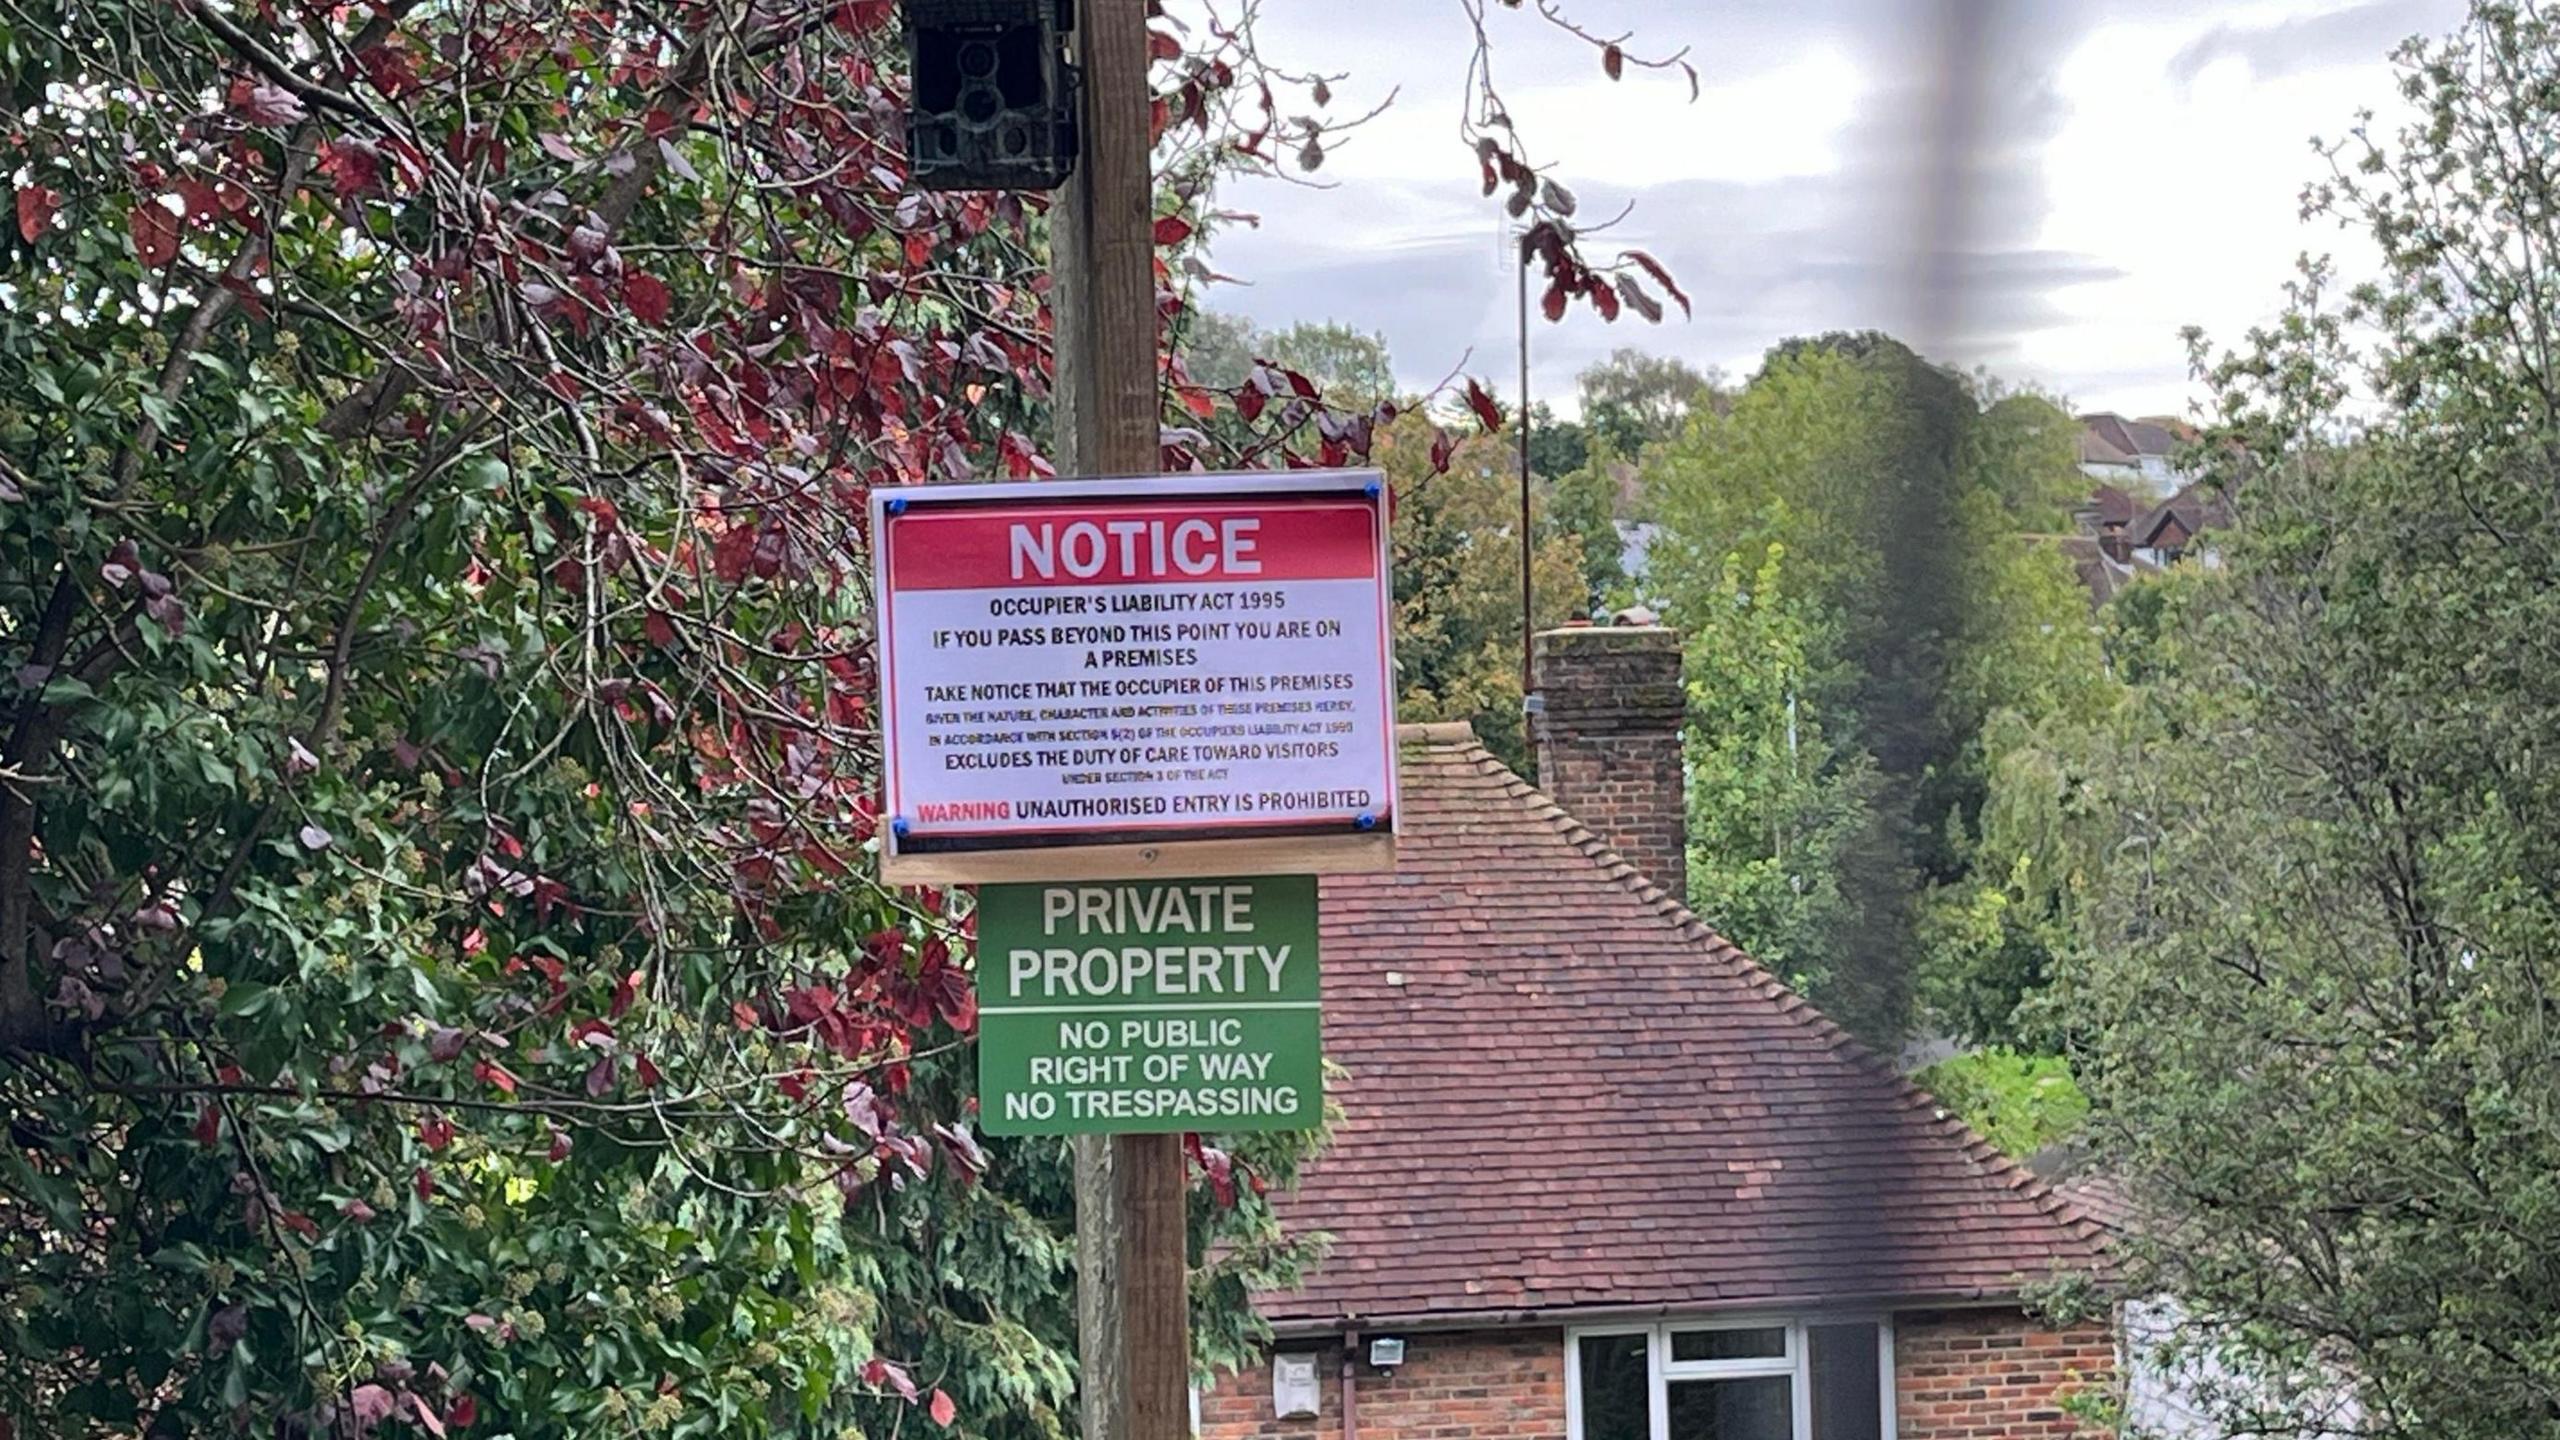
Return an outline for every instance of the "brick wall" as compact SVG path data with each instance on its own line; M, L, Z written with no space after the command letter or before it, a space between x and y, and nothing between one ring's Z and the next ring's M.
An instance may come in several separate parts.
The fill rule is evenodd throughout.
M1681 735L1685 709L1679 632L1654 626L1592 626L1543 631L1532 642L1535 678L1542 708L1535 721L1539 787L1657 885L1685 900L1685 795Z
M2114 1339L2103 1324L2055 1331L2016 1311L1911 1312L1894 1318L1898 1440L2103 1440L2104 1432L2084 1426L2061 1407L2064 1398L2080 1389L2108 1384L2115 1364ZM1440 1334L1404 1332L1409 1362L1388 1378L1362 1365L1356 1393L1360 1440L1564 1440L1563 1333L1556 1328ZM1221 1377L1201 1401L1201 1440L1341 1440L1339 1346L1318 1350L1319 1415L1282 1421L1274 1415L1267 1362Z
M1359 1440L1564 1440L1563 1333L1545 1329L1456 1333L1398 1333L1408 1344L1407 1363L1386 1377L1362 1364L1356 1386ZM1318 1351L1319 1416L1281 1421L1274 1414L1268 1363L1223 1376L1201 1400L1201 1440L1341 1440L1339 1345Z
M2092 1437L2105 1433L2084 1425L2060 1407L2063 1399L2076 1391L2109 1383L2115 1367L2115 1345L2108 1327L2096 1324L2058 1330L2046 1327L2017 1312L1970 1311L1909 1314L1897 1317L1895 1332L1896 1404L1901 1440L2042 1440L2046 1437Z

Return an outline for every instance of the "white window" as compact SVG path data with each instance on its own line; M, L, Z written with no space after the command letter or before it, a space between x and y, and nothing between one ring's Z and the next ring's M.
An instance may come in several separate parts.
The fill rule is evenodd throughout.
M1891 1339L1888 1324L1875 1316L1676 1321L1647 1326L1577 1328L1567 1333L1566 1380L1568 1440L1889 1440L1894 1433Z

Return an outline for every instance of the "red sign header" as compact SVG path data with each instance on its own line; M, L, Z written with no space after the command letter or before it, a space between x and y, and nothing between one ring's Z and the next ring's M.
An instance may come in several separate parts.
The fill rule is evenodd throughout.
M895 591L1059 586L1247 583L1271 581L1373 578L1380 567L1374 505L1317 497L1240 503L1100 500L1081 506L996 507L929 511L899 517L889 525L889 586Z

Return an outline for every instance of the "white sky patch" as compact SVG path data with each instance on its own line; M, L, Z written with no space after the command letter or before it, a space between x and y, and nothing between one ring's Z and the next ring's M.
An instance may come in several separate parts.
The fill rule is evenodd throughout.
M2182 373L2157 358L2179 359L2178 329L2195 322L2221 345L2237 344L2249 326L2274 318L2294 260L2305 251L2334 253L2350 273L2368 270L2372 251L2362 237L2298 217L2301 186L2324 171L2310 138L2342 136L2359 105L2371 105L2387 123L2393 97L2381 56L2372 62L2262 78L2242 55L2213 57L2182 84L2170 66L2195 36L2195 26L2115 24L2093 32L2065 64L2059 77L2072 114L2045 154L2045 186L2052 206L2038 235L2042 245L2098 256L2123 270L2119 278L2069 288L2056 296L2069 321L2021 337L2024 367L2036 375L2072 378L2073 399L2136 413L2180 412L2195 390Z
M1703 68L1699 100L1690 102L1684 80L1634 70L1615 87L1605 81L1505 87L1507 96L1545 161L1550 159L1562 176L1624 187L1695 178L1752 182L1834 173L1844 163L1839 143L1869 82L1853 57L1832 45L1820 44L1772 69L1718 82L1712 66Z

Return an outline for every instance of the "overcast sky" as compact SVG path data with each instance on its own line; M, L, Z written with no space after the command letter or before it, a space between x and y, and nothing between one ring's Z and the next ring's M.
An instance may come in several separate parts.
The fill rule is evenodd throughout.
M1562 401L1578 369L1624 343L1742 376L1778 338L1833 329L1881 327L1944 359L2059 392L2079 408L2181 413L2193 395L2178 330L2189 322L2231 338L2270 313L2299 251L2334 250L2353 265L2355 245L2297 218L2298 190L2318 165L2309 138L2342 133L2360 104L2389 110L2388 50L2405 34L2448 30L2462 10L2449 0L1561 0L1590 29L1636 29L1635 51L1689 48L1704 90L1692 104L1684 81L1634 69L1612 85L1591 50L1495 3L1496 79L1535 155L1576 188L1586 220L1633 202L1632 216L1594 248L1643 247L1669 265L1697 305L1694 319L1606 324L1579 307L1557 326L1531 317L1535 393ZM1428 387L1459 364L1516 388L1514 282L1494 210L1456 133L1468 37L1460 0L1265 0L1262 42L1274 59L1354 72L1333 103L1343 110L1401 89L1394 108L1326 161L1320 190L1266 181L1231 187L1222 202L1264 218L1217 239L1215 266L1250 283L1212 288L1209 303L1269 326L1336 318L1385 333L1403 383ZM1941 25L1954 6L1984 43L1969 46L1982 80L1975 143L1952 165L1939 145ZM1952 186L1966 198L1962 231L1924 241L1932 201Z

